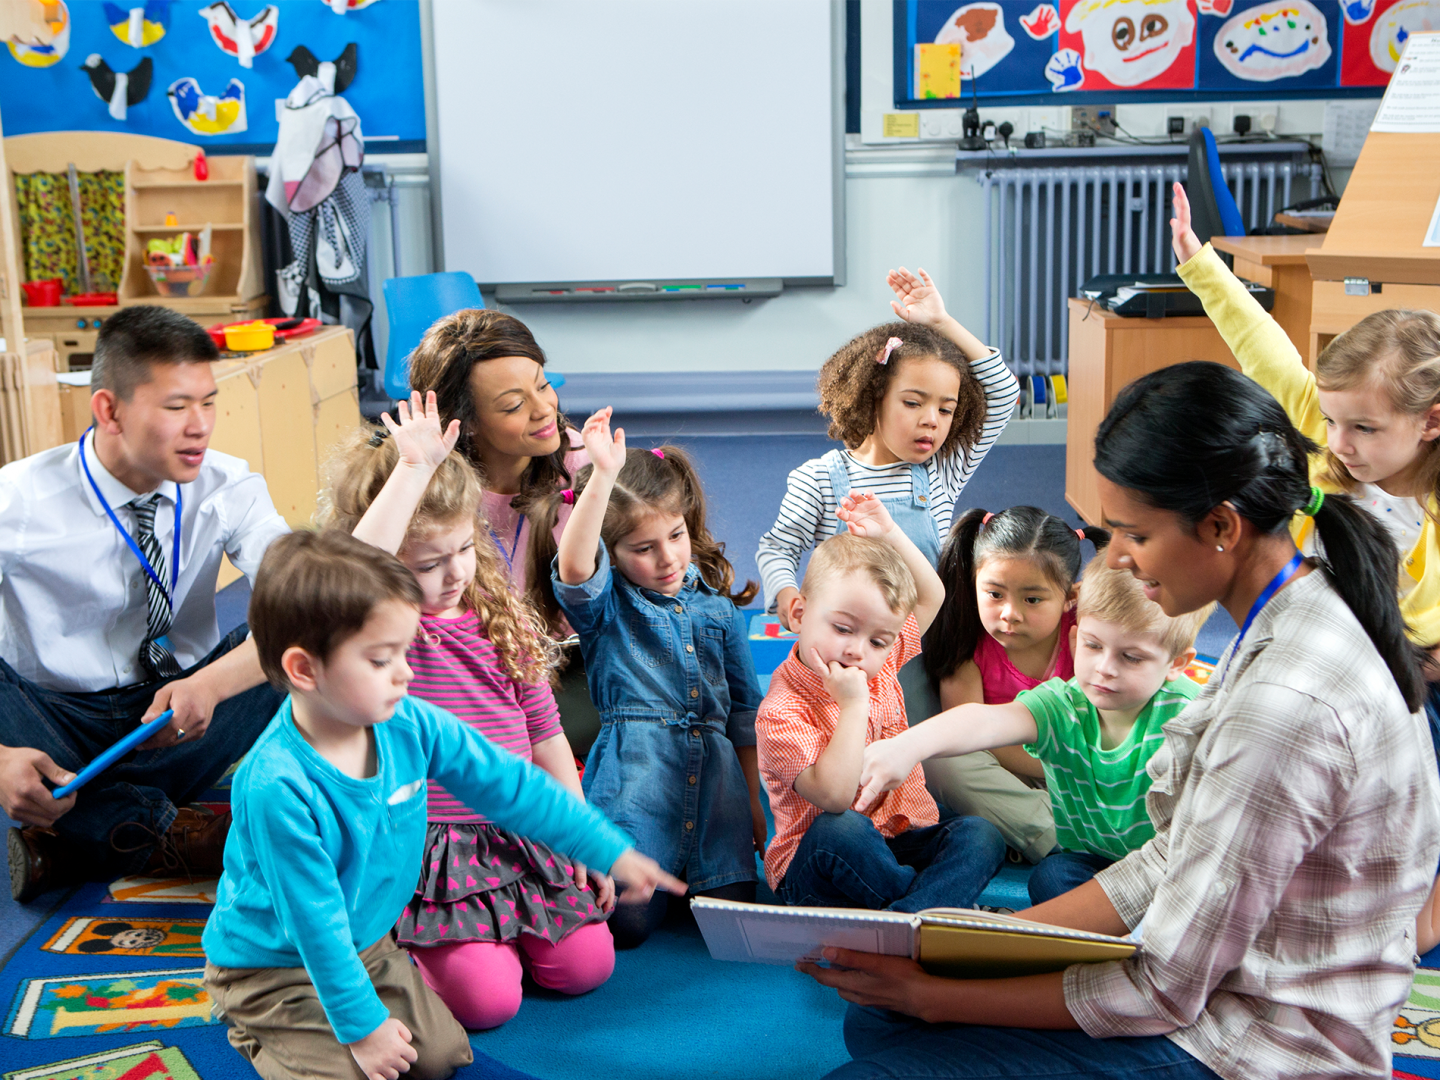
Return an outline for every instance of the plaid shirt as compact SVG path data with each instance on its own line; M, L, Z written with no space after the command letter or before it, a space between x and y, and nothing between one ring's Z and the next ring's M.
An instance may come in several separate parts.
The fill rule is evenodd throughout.
M1146 805L1157 832L1153 840L1096 877L1124 922L1133 928L1144 916L1143 949L1130 960L1069 968L1064 977L1065 1003L1083 1030L1096 1037L1165 1035L1226 1080L1311 1077L1390 1077L1392 1023L1409 992L1413 975L1416 916L1430 889L1440 852L1440 782L1424 717L1410 715L1385 665L1343 600L1318 570L1281 590L1257 617L1237 652L1233 644L1191 707L1164 725L1165 741L1147 767L1153 782Z
M817 673L802 663L794 650L774 674L755 721L759 770L765 782L777 833L765 852L765 874L772 889L780 884L804 834L821 811L793 789L796 778L817 761L835 731L840 710ZM907 730L904 696L897 677L898 669L920 653L921 635L913 614L908 619L877 676L869 682L869 718L865 744L895 736ZM881 833L887 837L938 823L938 808L925 788L923 772L918 765L900 787L888 794L867 812Z

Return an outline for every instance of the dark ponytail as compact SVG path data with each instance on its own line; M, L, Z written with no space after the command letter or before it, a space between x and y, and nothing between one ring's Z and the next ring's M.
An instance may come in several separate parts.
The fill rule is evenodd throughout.
M1019 506L992 515L979 508L968 510L952 523L950 534L936 569L946 589L946 599L923 641L923 659L927 673L937 681L947 678L972 657L984 634L974 584L978 568L992 557L1024 558L1033 560L1060 591L1069 593L1082 567L1081 533L1099 549L1109 542L1109 531L1087 525L1081 531L1043 510L1030 506Z
M1148 374L1123 389L1098 429L1095 441L1095 467L1108 480L1135 493L1150 506L1174 513L1194 526L1219 504L1228 503L1263 534L1280 534L1311 498L1308 462L1319 448L1296 429L1276 399L1245 375L1220 364L1189 361ZM1327 495L1315 518L1323 573L1354 614L1386 664L1411 711L1419 709L1425 694L1419 650L1408 641L1397 601L1399 554L1385 527L1343 495Z

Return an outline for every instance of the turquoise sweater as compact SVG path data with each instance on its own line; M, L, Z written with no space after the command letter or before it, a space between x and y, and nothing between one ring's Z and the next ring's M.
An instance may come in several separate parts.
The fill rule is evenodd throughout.
M296 729L288 697L235 774L232 792L233 824L226 844L216 906L203 932L203 946L211 964L234 968L306 967L338 1040L347 1044L367 1036L389 1017L357 954L389 933L418 883L426 829L426 779L434 779L467 805L506 828L544 842L592 867L608 869L631 842L600 813L577 800L546 774L487 740L446 712L412 697L405 697L390 720L375 727L376 774L363 780L346 776L320 756Z

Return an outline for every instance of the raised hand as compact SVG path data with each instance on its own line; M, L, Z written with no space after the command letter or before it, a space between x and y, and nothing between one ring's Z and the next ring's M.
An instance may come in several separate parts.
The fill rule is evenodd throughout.
M861 792L855 807L859 812L866 812L888 792L896 789L907 779L917 763L906 749L904 735L896 738L877 740L866 747L861 767Z
M898 297L890 302L892 309L899 318L915 324L936 328L947 319L947 314L941 295L930 277L922 268L918 270L918 276L903 267L888 272L886 281Z
M837 662L826 663L813 646L810 650L809 666L821 676L827 691L835 702L842 707L868 699L868 678L861 667L848 667Z
M460 432L460 420L452 420L448 427L442 429L434 390L427 393L423 405L418 391L412 391L409 407L404 400L397 403L398 424L386 411L380 418L394 438L401 462L407 465L432 471L442 463L455 446Z
M881 500L872 493L862 492L843 497L837 512L838 519L846 523L850 532L859 537L874 539L884 539L896 526Z
M613 412L613 407L604 407L588 418L581 432L583 442L592 463L596 471L613 477L618 474L625 461L626 447L623 428L616 428L612 435L609 422Z
M1182 184L1176 181L1173 186L1173 208L1176 215L1169 220L1172 232L1172 246L1179 264L1187 262L1197 254L1203 246L1193 230L1190 204Z

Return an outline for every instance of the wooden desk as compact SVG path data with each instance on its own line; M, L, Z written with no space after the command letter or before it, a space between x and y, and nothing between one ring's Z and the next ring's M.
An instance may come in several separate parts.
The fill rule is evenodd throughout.
M1288 214L1282 212L1274 215L1274 222L1280 225L1303 230L1310 233L1325 233L1329 229L1334 217L1333 213L1314 215L1306 215Z
M1239 366L1214 325L1206 316L1156 319L1120 317L1083 299L1069 300L1069 355L1066 475L1066 500L1089 524L1100 524L1101 514L1097 478L1093 463L1094 434L1120 390L1138 377L1173 364L1197 359Z
M1320 240L1312 236L1269 236L1217 237L1210 240L1215 249L1234 255L1234 271L1240 277L1272 289L1276 295L1272 314L1300 353L1308 358L1313 370L1314 356L1309 352L1312 312L1312 281L1305 251L1319 245Z

